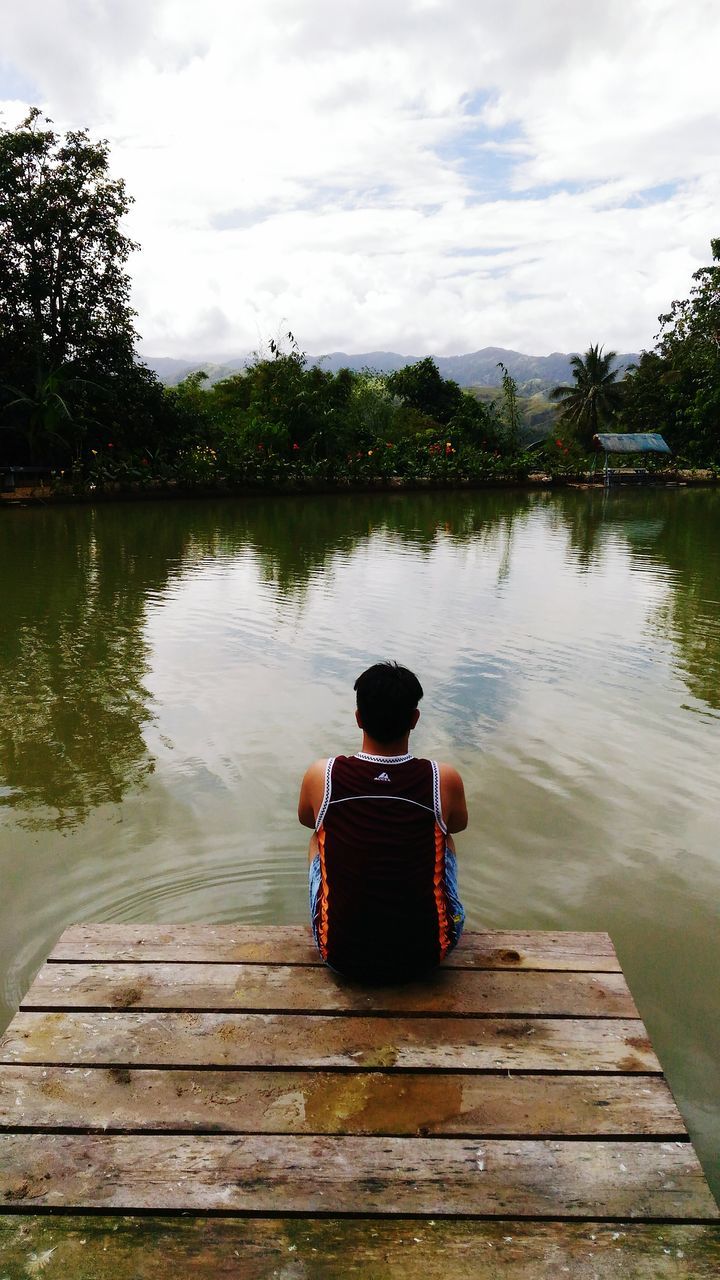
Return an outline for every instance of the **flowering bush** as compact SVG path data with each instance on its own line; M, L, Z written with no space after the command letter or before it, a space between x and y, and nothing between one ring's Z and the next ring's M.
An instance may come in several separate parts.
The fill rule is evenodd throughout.
M571 435L550 435L544 443L542 450L542 455L544 463L553 475L575 475L592 468L593 461Z
M178 467L169 465L157 454L147 449L126 452L112 442L106 445L107 452L97 449L90 449L88 460L83 464L76 464L69 473L65 471L59 473L58 482L64 487L69 484L76 490L87 488L99 492L130 488L141 488L158 487L170 483L177 477Z
M94 449L83 471L83 483L93 491L159 487L170 484L186 489L215 487L272 487L317 481L353 484L397 481L412 483L432 482L447 483L488 479L518 479L528 474L533 461L527 454L503 455L499 451L475 447L458 439L427 439L427 433L395 442L377 438L366 448L348 450L343 456L323 456L295 441L280 440L266 424L262 439L259 431L229 434L215 446L199 444L182 448L171 462L147 449L129 455L114 446L105 453Z

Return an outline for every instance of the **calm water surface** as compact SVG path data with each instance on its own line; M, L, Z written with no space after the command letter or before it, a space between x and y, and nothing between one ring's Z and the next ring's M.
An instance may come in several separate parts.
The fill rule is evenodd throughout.
M0 964L3 1026L62 928L76 920L297 922L306 919L305 836L294 810L300 775L312 757L356 749L351 683L370 661L394 656L417 670L427 692L412 749L456 762L466 780L472 826L458 841L468 927L608 930L714 1187L720 1190L720 941L718 894L720 883L720 492L648 490L631 493L444 494L177 503L0 512Z

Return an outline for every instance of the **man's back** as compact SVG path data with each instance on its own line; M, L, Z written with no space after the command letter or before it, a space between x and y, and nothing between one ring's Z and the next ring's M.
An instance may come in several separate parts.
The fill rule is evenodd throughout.
M310 905L315 939L323 959L345 974L380 981L410 977L437 964L455 944L462 930L464 914L457 896L455 851L450 832L463 830L468 822L462 779L453 767L415 758L408 752L409 736L417 724L423 690L415 674L393 662L383 662L368 669L354 682L357 695L356 723L363 733L362 750L355 755L316 761L304 774L298 806L299 822L315 829L310 848Z
M320 891L316 898L313 923L320 951L330 965L345 973L387 981L431 968L441 960L454 943L462 908L448 897L445 873L447 831L440 805L439 769L435 763L408 755L400 757L360 754L338 757L331 761L317 826Z

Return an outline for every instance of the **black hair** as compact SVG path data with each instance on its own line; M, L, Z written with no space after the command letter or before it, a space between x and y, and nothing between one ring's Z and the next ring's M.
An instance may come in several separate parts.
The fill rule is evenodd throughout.
M413 713L423 695L423 690L417 678L410 670L392 661L386 661L375 664L363 672L353 684L357 695L357 705L363 727L368 734L379 743L391 743L402 737L410 729Z

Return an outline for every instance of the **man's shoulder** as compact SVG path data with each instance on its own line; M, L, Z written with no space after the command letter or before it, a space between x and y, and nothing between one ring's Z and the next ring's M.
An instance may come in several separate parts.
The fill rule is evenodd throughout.
M441 778L449 782L462 782L460 772L452 765L446 762L437 761L437 763Z
M324 757L315 760L308 766L305 772L305 779L310 779L320 775L324 777L329 761L332 757Z

